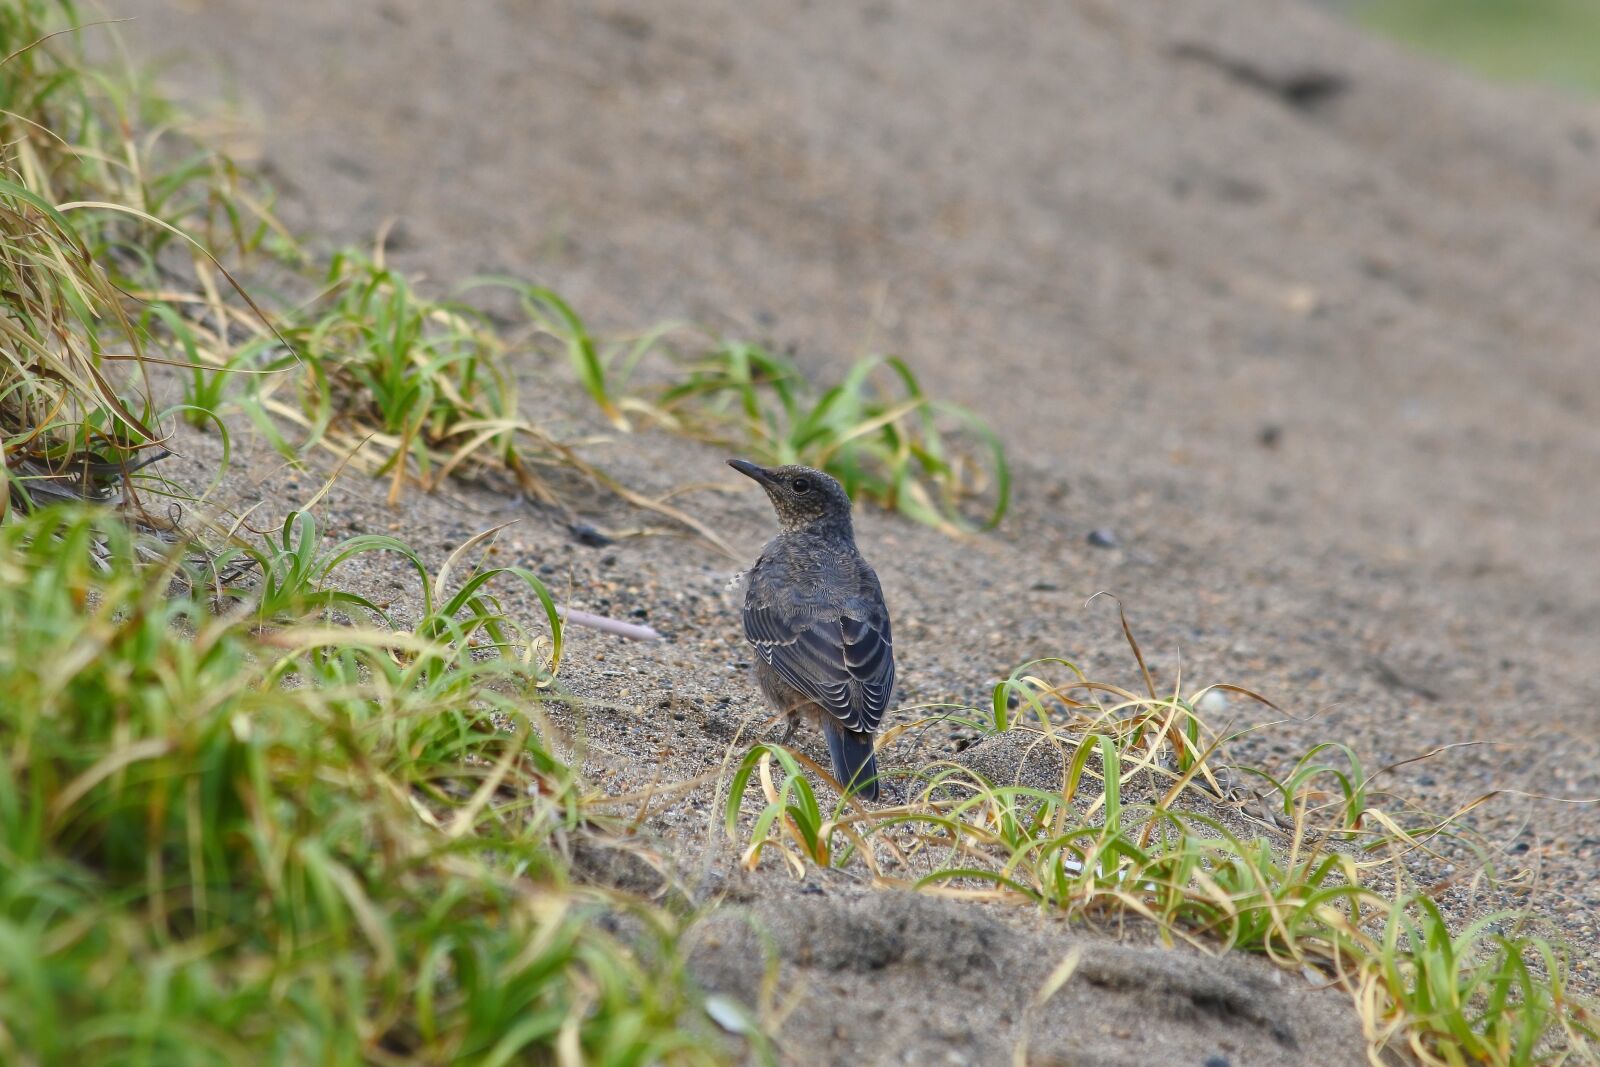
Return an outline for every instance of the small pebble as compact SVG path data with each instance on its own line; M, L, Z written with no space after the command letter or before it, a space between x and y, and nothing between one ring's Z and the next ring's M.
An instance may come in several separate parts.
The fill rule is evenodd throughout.
M1204 1062L1204 1067L1231 1067L1231 1062L1227 1057L1220 1055L1214 1055L1208 1057Z
M1091 546L1103 548L1115 548L1120 543L1115 532L1108 528L1098 528L1093 530L1088 534L1087 541Z

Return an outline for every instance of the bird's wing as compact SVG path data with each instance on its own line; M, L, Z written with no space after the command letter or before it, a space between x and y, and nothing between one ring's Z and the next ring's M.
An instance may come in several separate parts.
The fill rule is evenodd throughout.
M766 663L773 667L789 684L835 716L848 730L874 732L881 722L894 688L895 672L889 616L880 594L847 598L841 610L814 612L754 598L746 604L743 618L746 637Z

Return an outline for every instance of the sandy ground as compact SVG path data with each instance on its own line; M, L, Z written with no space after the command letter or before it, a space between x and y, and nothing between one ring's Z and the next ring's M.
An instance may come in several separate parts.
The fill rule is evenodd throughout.
M1103 589L1122 597L1160 676L1247 685L1296 715L1243 754L1272 763L1326 739L1347 742L1373 767L1473 741L1385 776L1401 802L1447 812L1490 790L1507 791L1467 819L1490 840L1505 889L1483 890L1463 865L1441 890L1458 915L1513 901L1545 913L1588 952L1579 980L1595 991L1600 814L1577 801L1600 793L1600 380L1600 112L1593 103L1480 85L1289 2L1096 3L799 3L776 8L696 0L666 10L646 3L110 0L136 58L169 60L165 79L191 101L238 103L255 152L285 192L284 215L301 231L358 243L395 217L394 258L445 287L487 270L550 283L604 330L687 317L791 347L821 376L868 349L904 352L932 390L984 412L1008 439L1020 478L1016 510L999 532L965 544L873 511L857 525L895 614L903 702L977 702L1017 661L1058 654L1126 684L1136 677ZM726 584L742 565L682 537L633 537L599 549L573 543L559 518L487 491L462 488L388 513L379 487L350 484L324 505L337 531L393 528L439 554L493 520L522 518L501 549L536 566L577 607L645 618L669 637L654 647L577 634L563 676L575 693L601 703L582 719L591 773L610 791L685 780L714 766L761 721ZM779 933L787 987L808 993L783 1030L795 1063L1007 1063L1031 995L1076 937L1045 921L863 891L850 879L735 878L711 834L709 790L661 815L656 828ZM1217 960L1087 937L1105 982L1070 983L1033 1031L1031 1063L1360 1063L1360 1039L1344 1003L1251 960ZM681 499L752 560L771 527L765 503L710 450L652 433L589 448L591 458L639 489L714 483ZM528 362L534 413L570 435L596 428L553 366ZM754 995L760 972L733 932L701 968L709 984ZM228 492L283 507L314 480L260 465ZM967 741L937 729L907 740L888 763L914 767ZM597 495L576 501L602 527L629 530L642 520ZM1118 547L1087 543L1103 527Z

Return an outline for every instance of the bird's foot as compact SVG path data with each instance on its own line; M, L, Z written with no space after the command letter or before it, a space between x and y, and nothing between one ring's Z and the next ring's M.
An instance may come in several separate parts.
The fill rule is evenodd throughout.
M794 718L787 719L785 728L780 738L778 743L783 746L788 746L794 738L799 726L798 720Z

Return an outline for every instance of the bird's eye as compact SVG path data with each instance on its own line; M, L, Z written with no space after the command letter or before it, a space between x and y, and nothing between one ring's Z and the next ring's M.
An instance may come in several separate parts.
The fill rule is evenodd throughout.
M802 495L810 492L812 488L812 484L809 479L803 477L792 480L791 486L794 492Z

